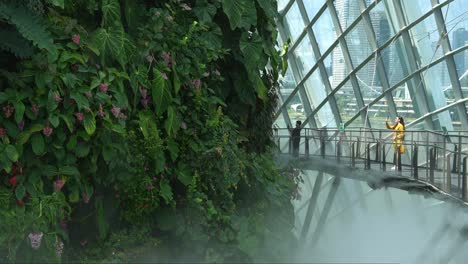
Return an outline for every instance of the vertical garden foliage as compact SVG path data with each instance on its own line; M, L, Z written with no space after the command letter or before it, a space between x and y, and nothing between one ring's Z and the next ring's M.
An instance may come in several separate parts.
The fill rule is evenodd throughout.
M108 250L117 246L114 233L144 225L148 241L159 240L154 251L172 248L165 256L172 257L183 251L190 252L190 259L221 262L225 261L280 260L290 240L293 217L289 200L294 183L279 174L269 151L273 112L276 104L277 79L285 64L276 48L276 0L168 0L162 1L98 0L28 0L19 2L6 0L0 4L0 37L1 58L8 58L8 65L0 65L0 242L0 261L65 260L112 258Z

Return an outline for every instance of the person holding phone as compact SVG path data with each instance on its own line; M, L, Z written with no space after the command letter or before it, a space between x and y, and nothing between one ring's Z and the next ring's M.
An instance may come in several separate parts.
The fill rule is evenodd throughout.
M296 123L296 127L292 129L291 129L289 125L288 126L289 131L290 131L292 142L293 153L293 157L298 157L299 155L300 136L301 126L302 122L298 120Z
M393 125L389 125L388 121L388 117L387 116L386 123L386 128L394 130L393 137L393 143L395 154L395 166L392 167L392 170L395 170L398 163L398 153L402 154L405 153L405 148L403 143L405 134L404 132L405 130L405 126L403 117L400 116L395 118L395 122Z

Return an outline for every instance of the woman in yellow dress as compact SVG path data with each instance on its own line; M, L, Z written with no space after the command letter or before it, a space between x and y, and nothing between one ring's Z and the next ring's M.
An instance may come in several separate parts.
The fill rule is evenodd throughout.
M395 154L395 162L396 160L395 166L391 169L395 169L397 164L398 164L398 154L397 156L398 150L400 154L406 153L405 152L405 148L403 142L405 134L404 132L405 130L405 126L403 117L396 117L394 125L389 125L388 123L388 119L387 117L386 124L386 128L394 130L393 137L393 143Z

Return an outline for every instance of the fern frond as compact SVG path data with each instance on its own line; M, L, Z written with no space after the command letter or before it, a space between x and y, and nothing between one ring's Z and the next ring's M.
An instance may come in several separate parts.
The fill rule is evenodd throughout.
M24 38L16 31L8 30L4 29L0 29L0 49L4 50L13 54L19 58L27 58L32 56L34 50L29 41Z
M9 2L0 3L0 19L6 20L10 24L14 25L20 34L25 38L32 41L36 45L41 49L53 50L53 40L50 33L47 30L45 24L46 24L42 17L36 15L31 12L26 8Z

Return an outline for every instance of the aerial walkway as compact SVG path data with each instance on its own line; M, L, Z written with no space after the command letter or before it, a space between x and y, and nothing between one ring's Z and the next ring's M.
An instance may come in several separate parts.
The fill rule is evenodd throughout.
M300 186L300 198L294 201L296 219L294 230L299 242L296 252L298 262L313 260L319 262L331 260L341 261L334 250L339 250L341 241L345 241L340 249L349 253L337 254L346 257L347 262L357 255L348 252L363 250L359 245L353 245L352 241L359 241L373 248L372 240L381 239L378 243L387 243L384 238L390 240L400 238L393 233L404 232L411 238L417 238L427 242L415 245L407 245L406 241L401 241L397 244L388 243L382 253L387 259L377 255L366 259L369 263L386 260L397 263L407 259L411 263L455 263L467 256L463 251L463 246L468 235L468 225L467 221L468 209L467 176L468 132L405 131L405 153L395 158L391 130L365 129L302 129L298 156L294 157L289 129L274 129L274 138L278 151L278 161L280 165L289 166L302 171L302 182ZM355 261L361 261L370 254L363 253ZM373 233L386 235L371 238L365 237ZM447 249L435 251L431 250L442 245ZM405 193L416 193L422 195L409 195ZM403 251L407 255L402 257Z
M409 190L420 190L429 192L439 196L444 199L451 199L461 202L468 202L467 177L468 142L468 132L462 131L437 132L437 131L406 130L404 143L405 153L401 154L395 154L392 142L392 130L356 128L343 130L333 129L302 129L298 157L293 157L292 141L288 129L274 129L274 139L278 148L280 163L294 161L294 167L301 169L311 169L342 177L365 181L372 187L394 187Z

